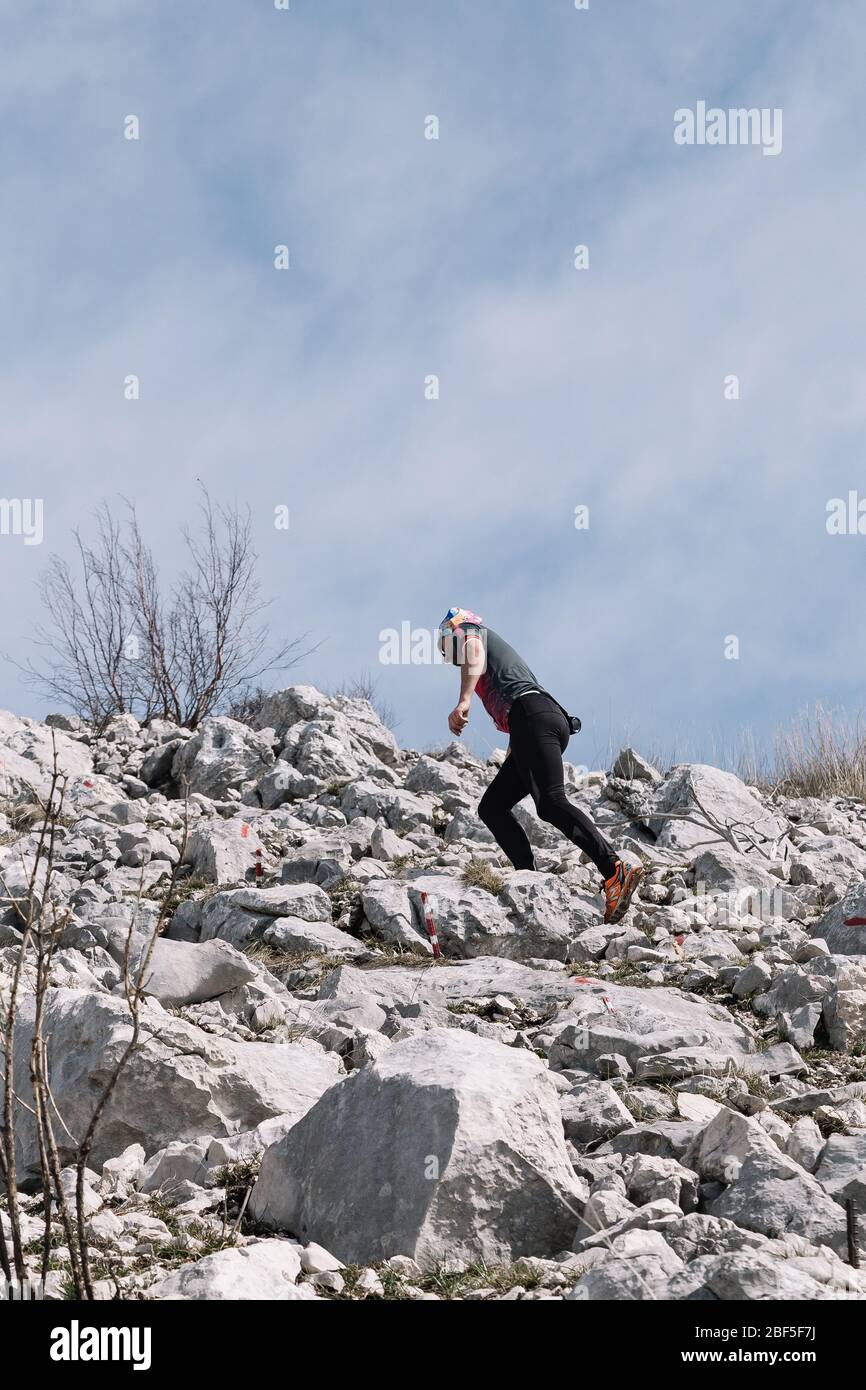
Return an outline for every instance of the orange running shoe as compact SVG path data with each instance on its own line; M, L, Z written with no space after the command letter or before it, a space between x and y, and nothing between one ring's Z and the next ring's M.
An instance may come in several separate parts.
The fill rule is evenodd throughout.
M627 911L633 895L645 874L643 866L631 867L618 860L613 875L603 883L605 899L604 923L611 923L619 921Z

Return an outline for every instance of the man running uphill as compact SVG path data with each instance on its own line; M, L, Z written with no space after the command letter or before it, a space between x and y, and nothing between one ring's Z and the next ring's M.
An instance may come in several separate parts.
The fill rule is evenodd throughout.
M602 875L605 900L604 922L615 922L623 917L645 871L625 864L586 814L566 798L562 757L571 735L581 727L539 683L519 654L476 615L460 608L451 608L440 626L440 647L445 660L460 666L460 697L447 719L451 732L459 737L467 725L472 694L477 694L498 730L510 734L506 759L479 803L479 816L516 869L535 868L531 844L511 809L528 795L532 796L539 818L555 827L589 856Z

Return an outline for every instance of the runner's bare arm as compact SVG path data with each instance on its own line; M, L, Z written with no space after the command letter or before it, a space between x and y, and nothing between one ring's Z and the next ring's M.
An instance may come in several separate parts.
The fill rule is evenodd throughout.
M471 699L484 668L484 643L478 638L469 636L466 640L460 670L460 696L457 704L448 717L449 730L459 738L469 721L469 711Z

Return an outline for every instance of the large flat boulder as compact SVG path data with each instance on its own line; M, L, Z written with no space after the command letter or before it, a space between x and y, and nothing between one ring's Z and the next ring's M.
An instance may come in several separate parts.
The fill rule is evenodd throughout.
M235 1301L277 1301L318 1299L313 1285L297 1283L302 1268L299 1246L286 1240L267 1238L250 1241L244 1245L219 1251L178 1269L148 1288L147 1298L160 1300Z
M387 1012L407 1003L458 1005L463 1001L503 996L550 1016L534 1044L549 1053L553 1066L594 1070L596 1058L613 1053L625 1056L634 1068L641 1058L684 1048L700 1048L727 1055L734 1067L755 1052L753 1036L722 1006L674 989L623 986L574 975L550 962L542 961L529 965L497 957L482 957L471 960L409 967L363 970L343 965L327 975L320 988L318 1000L339 1003L346 1008L365 1009L374 1005Z
M783 1242L767 1241L765 1249L749 1250L701 1255L672 1277L662 1297L669 1300L806 1302L835 1300L841 1297L861 1297L862 1284L857 1273L837 1260L834 1265L823 1259L818 1250L812 1259L793 1259L788 1248L776 1249Z
M331 924L331 905L327 894L314 883L280 885L265 889L243 888L215 894L197 904L185 914L184 919L188 925L198 929L201 941L206 941L217 938L238 946L263 938L269 929L282 924Z
M352 935L326 922L308 922L298 918L278 918L266 928L262 939L268 944L291 955L302 953L340 957L350 959L366 957L370 949Z
M726 1053L736 1066L736 1060L753 1052L755 1045L750 1033L723 1007L674 989L660 987L651 989L587 981L547 1027L554 1037L548 1052L553 1066L593 1068L597 1058L606 1054L622 1054L634 1069L642 1058L694 1048Z
M342 1261L364 1263L404 1253L428 1269L446 1260L510 1260L529 1254L550 1256L571 1244L585 1192L568 1162L555 1087L538 1057L458 1030L435 1029L397 1044L338 1086L280 1141L267 1150L251 1201L252 1216L265 1224L320 1243Z
M385 940L409 945L415 937L426 942L421 894L427 893L441 947L446 955L463 959L494 955L516 960L546 958L566 962L579 934L600 921L599 899L576 890L563 876L523 871L508 874L498 895L445 874L424 874L404 883L385 882L368 884L363 895L364 912L373 930Z
M385 1008L415 1000L440 1004L457 1003L472 997L491 997L504 994L540 1008L566 1003L588 987L580 984L567 971L551 963L539 963L540 968L497 957L480 957L472 960L440 962L422 967L397 966L378 969L362 970L349 966L338 967L324 979L318 998L338 1001L347 1005L374 1003Z
M292 1113L299 1118L343 1074L340 1060L311 1041L272 1044L216 1038L147 1000L142 1006L140 1042L125 1066L97 1130L91 1161L96 1167L132 1144L140 1143L148 1155L174 1141L206 1135L220 1137L252 1129L268 1117ZM57 1142L64 1162L73 1154L67 1130L77 1137L85 1132L105 1084L130 1042L131 1024L126 1003L117 997L69 989L52 989L47 992L43 1025L53 1097L65 1126L56 1125ZM14 1062L16 1091L21 1100L16 1116L16 1145L21 1176L39 1171L34 1117L28 1107L31 1095L28 1066L34 1015L33 996L22 999L15 1033Z
M136 968L140 963L144 972L143 987L146 994L155 998L165 1006L183 1006L211 1000L257 977L255 968L244 955L225 942L217 940L200 943L190 943L161 937L153 942L148 961L146 956L135 962Z

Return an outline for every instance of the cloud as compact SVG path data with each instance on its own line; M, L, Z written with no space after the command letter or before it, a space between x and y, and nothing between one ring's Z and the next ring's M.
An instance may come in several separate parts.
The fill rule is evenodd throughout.
M7 431L3 494L45 498L45 546L29 548L0 537L0 582L17 597L5 644L23 652L37 611L33 577L104 495L130 495L153 530L166 573L183 562L175 531L192 513L197 479L251 506L276 626L324 639L301 673L326 685L378 664L378 632L403 620L429 627L454 600L476 607L522 647L541 679L574 704L599 747L628 723L635 739L670 744L686 722L700 732L751 722L763 731L811 698L854 699L866 673L858 632L860 540L825 534L825 502L862 481L864 316L859 252L866 198L855 176L865 19L853 4L797 11L781 3L633 7L626 26L621 7L503 4L294 3L288 14L260 5L90 3L68 12L50 6L13 22L0 115L7 130L1 307L6 324L0 402ZM771 161L754 148L675 147L673 111L697 100L784 108L784 152ZM380 671L407 742L444 738L451 673L408 667ZM5 673L0 702L32 711L34 698ZM276 243L291 245L292 271L272 269ZM123 141L122 119L139 113L142 140ZM274 532L273 506L291 507L291 531ZM141 400L122 399L126 373L140 374ZM741 661L724 661L723 638L741 636ZM441 140L423 140L424 116L440 115ZM575 243L590 245L590 270L572 268ZM575 504L590 505L590 531L574 531ZM723 399L724 376L740 376L740 401ZM428 373L441 380L440 400L423 399Z

